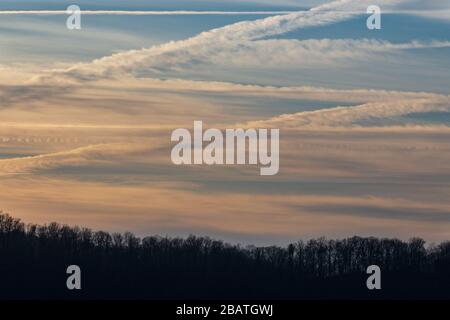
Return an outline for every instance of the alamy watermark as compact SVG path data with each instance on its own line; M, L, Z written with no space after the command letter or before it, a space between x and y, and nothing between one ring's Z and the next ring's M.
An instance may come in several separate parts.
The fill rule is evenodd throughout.
M380 7L375 5L372 5L367 8L367 14L371 14L368 18L366 24L368 29L371 30L380 30L381 28L381 11Z
M80 30L81 28L81 10L79 6L77 5L70 5L66 10L66 12L69 16L66 21L66 23L67 29L72 30Z
M369 290L381 290L381 268L377 265L372 265L368 267L367 268L366 273L370 275L366 281L366 285Z
M211 165L243 165L247 164L252 165L260 165L260 175L276 175L279 171L279 129L270 129L270 137L269 134L269 129L226 129L225 134L219 129L210 128L203 132L203 125L202 121L194 121L193 137L188 129L180 128L173 131L171 137L171 142L178 142L173 148L171 154L171 160L176 165L198 165L202 164ZM208 143L205 147L203 143Z
M77 265L71 265L67 267L66 272L66 273L70 275L67 279L66 282L67 289L72 290L81 290L81 268Z

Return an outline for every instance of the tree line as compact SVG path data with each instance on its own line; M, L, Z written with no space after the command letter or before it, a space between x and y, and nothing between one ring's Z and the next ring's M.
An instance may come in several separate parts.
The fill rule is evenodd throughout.
M382 239L371 237L355 237L339 240L331 240L323 238L295 242L285 247L274 246L264 247L234 245L204 237L190 236L184 239L155 236L139 238L131 233L111 233L52 223L45 225L27 224L7 214L0 214L0 299L33 298L83 299L87 298L114 299L253 299L346 298L450 298L450 241L428 246L423 239L413 238L407 242L396 239ZM82 271L82 290L69 291L66 286L66 268L70 265L79 265ZM366 268L371 265L378 265L382 272L382 290L369 291L366 286Z

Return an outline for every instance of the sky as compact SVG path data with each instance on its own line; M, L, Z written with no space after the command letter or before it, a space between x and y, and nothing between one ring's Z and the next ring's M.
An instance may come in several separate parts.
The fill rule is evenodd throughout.
M450 239L450 4L446 1L387 0L285 1L160 1L81 1L77 2L16 0L0 2L0 209L27 222L42 223L57 222L111 231L131 231L140 236L154 234L173 236L202 235L237 243L263 245L282 244L316 237L339 238L357 235L402 238L421 237L431 243ZM212 128L280 128L280 172L273 176L260 176L256 166L176 166L171 161L171 132L178 128L191 129L197 119ZM67 30L65 9L72 4L78 4L82 10L81 30ZM381 7L381 30L369 30L366 25L368 5Z

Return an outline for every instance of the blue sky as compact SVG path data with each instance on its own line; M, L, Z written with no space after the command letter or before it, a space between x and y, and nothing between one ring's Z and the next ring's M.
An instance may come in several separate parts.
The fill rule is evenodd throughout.
M125 50L149 47L171 41L189 38L203 31L225 26L241 21L255 20L262 17L257 15L171 16L126 16L96 15L83 17L83 32L72 32L61 27L65 22L66 16L62 15L20 15L1 16L0 29L2 36L0 43L4 49L0 54L0 63L6 64L19 63L35 63L70 62L88 61ZM446 47L436 48L414 49L384 53L375 52L369 65L367 59L355 60L353 71L335 66L336 70L326 67L325 74L322 67L298 66L279 72L278 68L248 68L243 76L229 74L230 70L218 70L223 76L218 76L215 80L271 84L268 79L278 75L278 85L324 85L341 86L347 88L355 86L419 91L423 90L448 93L450 61L447 57L450 49ZM271 37L275 39L374 39L388 41L394 43L407 43L413 41L447 41L450 27L449 20L401 14L387 14L382 17L383 29L378 31L370 31L364 26L367 15L363 14L336 23L295 30ZM112 10L200 10L251 11L294 10L299 7L303 8L315 4L293 1L275 7L266 2L181 1L160 2L132 1L125 6L121 1L99 1L94 5L79 0L78 4L85 10L105 9ZM29 1L2 2L0 9L9 10L63 10L66 6L59 1L35 2ZM406 3L394 11L426 9L423 4ZM200 79L212 77L207 74L191 75ZM183 77L191 77L187 72Z
M419 235L430 241L448 240L450 227L450 128L450 14L448 1L378 0L382 13L382 30L368 30L366 25L368 1L281 1L274 5L272 1L95 1L76 1L82 10L128 10L127 14L83 14L81 30L67 30L65 14L22 13L6 14L1 11L30 10L65 10L70 1L3 1L0 5L0 139L0 208L29 221L40 222L57 221L113 230L178 235L196 233L218 237L235 242L270 244L317 236L337 237L357 235L395 236L405 239ZM195 119L216 127L276 127L282 131L280 174L269 179L255 175L255 168L201 167L174 167L168 158L170 131L179 127L191 127ZM224 14L133 15L140 10L224 11ZM230 11L253 12L242 14L225 14Z
M99 0L94 3L88 0L68 1L52 0L54 1L42 1L22 0L8 1L2 1L0 8L7 10L17 9L24 10L50 9L57 10L61 8L61 6L66 7L71 4L77 4L87 9L104 9L117 10L121 9L132 10L237 10L254 10L255 8L262 9L262 8L271 10L275 9L304 8L325 1L278 1L276 5L273 1L238 1L234 0L222 1L200 0L158 0L149 2L145 0L133 0L124 2L119 0Z

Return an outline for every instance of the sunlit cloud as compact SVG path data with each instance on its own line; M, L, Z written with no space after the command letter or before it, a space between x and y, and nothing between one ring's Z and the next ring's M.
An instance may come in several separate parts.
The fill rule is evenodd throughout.
M314 236L348 236L358 234L408 237L412 235L438 241L449 237L449 211L450 129L445 117L450 111L450 95L426 90L390 90L397 78L386 84L369 73L370 86L328 81L320 85L301 85L309 80L302 71L320 72L353 70L359 64L382 63L386 58L396 62L407 59L410 52L445 52L450 46L448 39L388 40L360 37L291 39L290 32L340 24L362 15L370 1L343 0L319 5L309 10L292 12L104 11L82 11L89 15L215 15L262 14L271 16L235 23L203 32L190 38L104 56L89 62L70 64L55 61L53 67L33 65L0 66L0 199L3 209L32 222L57 221L105 229L177 235L192 232L241 239L262 239L281 242ZM264 181L252 167L208 166L176 167L170 161L170 131L180 127L191 129L195 119L220 129L242 127L273 127L281 130L280 174ZM416 7L401 7L406 1L381 1L384 12L418 11ZM62 11L0 11L0 15L43 15L66 14ZM289 71L299 73L290 85L282 85L279 80ZM196 73L202 67L218 79L203 78ZM440 64L431 58L425 62L433 68ZM266 86L254 80L259 77L271 84Z

